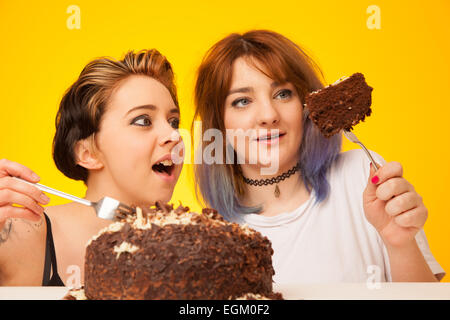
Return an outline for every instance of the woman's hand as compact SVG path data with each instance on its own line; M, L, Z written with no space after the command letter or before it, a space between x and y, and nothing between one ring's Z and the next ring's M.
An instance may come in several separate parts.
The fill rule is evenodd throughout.
M38 182L40 179L35 173L28 168L18 163L4 159L0 159L0 230L7 218L21 218L39 222L45 209L39 204L46 204L49 202L49 198L37 188L12 178L12 175L34 183ZM13 204L18 205L20 206L13 206Z
M400 163L396 162L389 162L375 171L372 164L368 183L363 195L363 204L366 217L379 233L387 246L397 247L401 247L412 243L417 233L424 225L428 215L428 211L423 203L422 198L415 190L413 186L403 177L403 169Z

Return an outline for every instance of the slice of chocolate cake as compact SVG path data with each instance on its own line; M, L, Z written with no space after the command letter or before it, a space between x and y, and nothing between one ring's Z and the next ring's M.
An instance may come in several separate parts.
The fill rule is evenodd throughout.
M371 95L373 88L367 85L363 74L359 73L355 73L350 77L338 80L337 82L324 88L313 92L308 95L305 100L305 106L310 110L309 117L327 139L342 130L351 130L353 126L362 121L371 114Z
M232 299L252 299L265 298L278 299L282 298L281 294L272 292L272 278L274 271L272 264L273 249L269 240L258 232L245 226L227 222L214 209L204 209L201 214L189 211L188 207L179 206L175 210L172 205L157 202L155 207L141 209L137 207L134 214L112 224L103 230L87 244L85 259L85 275L84 288L71 291L65 299Z

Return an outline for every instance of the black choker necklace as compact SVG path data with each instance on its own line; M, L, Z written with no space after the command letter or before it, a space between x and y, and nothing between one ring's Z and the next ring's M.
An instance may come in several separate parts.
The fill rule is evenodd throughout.
M300 167L300 163L297 163L293 168L282 174L278 176L272 178L255 180L253 179L249 179L243 176L243 178L244 182L250 185L257 186L261 186L276 184L274 195L278 198L280 195L280 190L278 186L279 181L283 181L288 178L292 175L297 171L298 171Z

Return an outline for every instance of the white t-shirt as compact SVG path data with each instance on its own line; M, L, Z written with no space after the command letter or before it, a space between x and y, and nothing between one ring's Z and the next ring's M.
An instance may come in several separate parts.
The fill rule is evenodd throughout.
M294 211L282 213L272 217L267 217L256 214L242 214L243 223L267 236L271 240L274 253L272 258L275 271L274 282L279 283L325 283L348 282L367 282L370 276L379 276L379 281L392 281L387 251L381 238L377 231L366 219L363 208L362 195L368 181L370 169L370 162L362 150L358 149L342 153L339 158L330 169L327 177L330 185L330 194L322 203L315 204L315 194L313 190L309 199ZM423 230L416 235L416 241L433 273L443 277L445 272L432 255ZM377 163L386 163L378 154L372 153Z

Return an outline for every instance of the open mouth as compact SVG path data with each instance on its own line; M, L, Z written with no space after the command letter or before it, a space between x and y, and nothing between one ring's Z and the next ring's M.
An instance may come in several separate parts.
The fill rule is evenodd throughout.
M175 166L172 160L164 160L164 161L157 163L156 164L152 166L152 170L159 173L165 174L169 176L171 176L175 167Z

